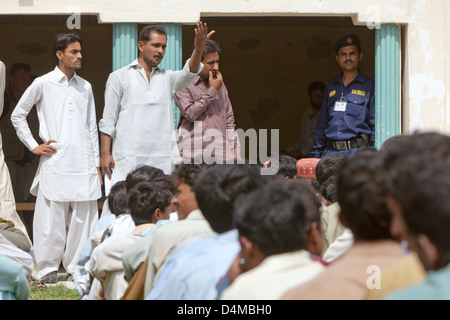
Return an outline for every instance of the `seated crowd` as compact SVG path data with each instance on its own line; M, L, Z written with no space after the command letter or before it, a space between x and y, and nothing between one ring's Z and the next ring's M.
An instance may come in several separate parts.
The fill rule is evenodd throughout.
M139 167L111 188L107 201L112 214L102 215L79 257L78 269L72 277L80 297L85 300L338 300L450 299L450 242L447 228L450 223L450 137L432 132L397 136L386 141L379 150L372 148L361 149L350 157L338 154L325 156L321 159L305 158L298 160L283 155L279 157L279 169L277 175L261 175L261 166L254 164L179 164L169 177L160 170L149 166ZM22 293L12 298L2 291L2 298L28 299L27 280L31 274L30 263L25 257L31 246L8 232L6 226L0 232L0 250L9 262L1 262L0 283L10 281L13 274Z

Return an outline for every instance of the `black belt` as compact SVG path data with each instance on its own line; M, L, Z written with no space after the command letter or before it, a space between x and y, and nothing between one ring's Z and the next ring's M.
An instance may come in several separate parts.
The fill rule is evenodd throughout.
M356 148L367 147L371 145L369 138L369 136L365 134L364 134L350 140L327 140L327 146L334 149L338 151L349 150Z

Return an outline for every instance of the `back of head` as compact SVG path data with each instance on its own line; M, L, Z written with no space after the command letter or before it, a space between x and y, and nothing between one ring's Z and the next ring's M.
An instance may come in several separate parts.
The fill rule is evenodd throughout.
M161 175L163 176L158 176L153 179L152 182L159 184L164 188L168 189L171 193L173 195L174 195L176 191L174 186L170 180L170 176L168 175Z
M366 152L359 152L342 162L336 173L336 184L337 200L341 208L341 217L345 226L349 228L352 232L356 241L361 240L373 241L384 239L392 239L390 232L391 215L386 206L385 201L386 190L385 190L382 178L383 173L378 152L368 151Z
M126 178L126 188L127 192L130 192L131 190L137 183L146 181L149 182L153 181L156 177L164 176L164 172L161 169L147 165L143 165L138 167L129 173Z
M108 206L111 212L117 216L121 214L122 213L116 213L114 202L114 199L116 195L122 192L126 193L126 189L125 182L124 180L116 182L112 187L111 186L110 192L108 195L107 200Z
M127 193L125 189L123 188L114 196L113 201L113 211L112 211L114 215L118 216L127 213L128 208L127 201Z
M308 244L308 235L312 220L319 219L319 202L315 201L316 196L310 187L303 182L288 182L269 184L262 188L256 190L246 197L240 204L236 211L234 220L240 236L244 236L251 240L265 256L286 253L306 249Z
M318 191L326 201L330 204L334 203L337 201L336 194L336 176L332 175L321 185Z
M262 186L264 181L261 176L256 166L240 164L217 164L204 171L199 177L195 185L194 190L199 208L215 232L222 233L231 230L233 226L234 205L239 199L253 190Z
M409 135L405 135L398 139L392 146L381 151L385 181L388 192L401 203L404 198L409 194L410 187L414 185L415 176L422 171L432 166L437 165L450 157L450 137L436 132L426 132L424 133L416 133Z
M280 176L286 177L290 179L294 179L297 175L297 166L296 168L297 159L294 158L290 156L281 154L280 156L279 154L279 168L277 174L282 175Z
M197 164L183 163L178 165L172 173L170 177L171 181L175 185L179 182L184 182L192 188L197 180L200 173L208 166L204 164Z
M316 166L316 178L318 185L318 189L326 181L332 176L334 175L340 163L344 160L348 158L348 154L340 154L336 153L334 154L330 154L323 157L319 161Z
M153 220L153 215L157 209L160 209L163 213L168 205L169 207L172 197L172 195L168 189L157 183L153 182L140 182L130 191L127 198L128 208L132 218L136 226L146 223L151 223Z
M450 261L450 238L449 234L450 218L450 202L448 199L450 192L450 159L438 165L420 173L415 178L415 182L404 202L405 204L403 216L412 237L422 234L426 235L437 248L440 256L433 266L428 265L424 263L427 269L438 269L446 266Z
M395 148L397 142L401 140L402 138L407 137L407 135L403 135L399 134L401 135L396 135L391 137L384 141L380 147L380 150L384 150L392 148Z

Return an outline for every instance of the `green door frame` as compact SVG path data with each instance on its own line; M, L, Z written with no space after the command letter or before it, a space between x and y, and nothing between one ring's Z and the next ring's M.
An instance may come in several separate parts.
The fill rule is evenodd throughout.
M380 29L376 29L375 40L375 103L376 107L375 122L375 146L378 150L384 141L393 136L400 134L400 85L401 81L400 76L400 29L399 25L393 24L382 24Z

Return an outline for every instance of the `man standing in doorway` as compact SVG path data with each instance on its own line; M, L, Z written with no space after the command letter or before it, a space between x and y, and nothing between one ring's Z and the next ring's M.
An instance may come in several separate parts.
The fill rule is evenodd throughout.
M153 25L145 26L140 33L138 45L139 57L130 64L110 74L106 84L105 95L105 107L98 127L101 132L101 164L102 174L107 174L111 179L111 185L118 181L123 180L130 171L141 165L149 165L161 169L167 174L171 173L176 162L180 160L173 121L172 106L172 99L175 92L189 85L202 69L201 59L205 42L215 31L208 32L206 24L198 21L195 31L194 43L196 48L182 70L175 71L158 68L165 54L167 42L167 33L163 26Z
M344 153L350 156L354 154L358 148L372 146L375 142L375 85L374 80L362 74L359 69L359 65L363 57L359 37L353 33L338 40L335 46L336 60L343 71L340 75L331 79L326 85L324 99L317 123L315 134L315 143L311 153L313 157L318 158L334 153Z
M77 265L79 253L90 234L95 223L98 219L97 199L101 198L98 133L93 92L90 83L77 75L75 71L81 68L81 48L82 40L77 34L58 34L53 44L53 51L58 63L54 70L36 79L25 92L12 113L11 120L21 141L36 155L40 155L40 162L30 192L37 197L33 225L34 246L39 282L50 283L57 281L57 272L61 263L68 274L73 273ZM27 122L27 116L34 105L36 105L40 127L40 135L44 143L39 145L33 136Z
M325 85L322 81L316 81L308 84L308 94L310 105L304 113L303 116L301 126L301 135L297 142L287 149L287 151L290 155L296 159L298 159L306 157L310 157L310 152L314 144L314 134L319 114L323 101Z
M219 44L209 38L204 48L202 58L203 68L192 84L176 93L174 100L180 111L180 120L179 124L180 132L178 143L179 150L184 162L191 163L202 159L207 163L217 162L221 163L232 159L240 153L240 144L235 128L234 115L231 102L219 68L219 54L221 50Z
M17 136L16 131L11 122L11 115L15 107L25 91L31 85L32 79L31 69L30 65L23 63L14 63L11 67L9 73L9 85L5 93L5 99L4 110L0 122L0 126L2 133L5 159L9 170L13 187L16 202L23 202L27 201L28 195L28 190L25 191L25 181L28 180L26 174L26 164L32 161L33 155L20 141ZM36 109L32 109L27 118L31 130L33 135L38 134L38 121Z

